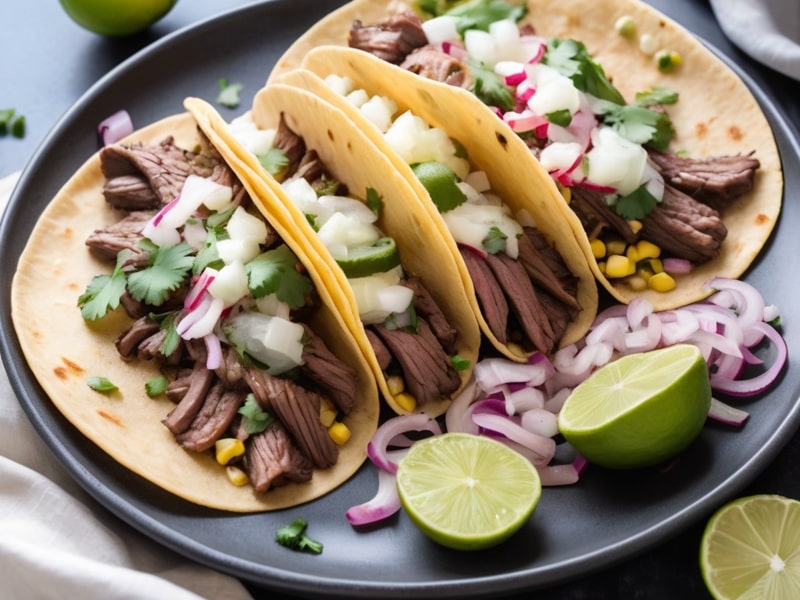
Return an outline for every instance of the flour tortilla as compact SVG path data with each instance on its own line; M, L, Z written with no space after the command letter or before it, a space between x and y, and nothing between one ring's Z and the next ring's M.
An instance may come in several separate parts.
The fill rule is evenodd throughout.
M783 196L783 178L777 145L766 117L745 83L721 60L687 30L652 7L636 0L617 0L599 5L588 0L527 0L528 13L522 21L532 25L537 33L545 37L573 38L583 42L626 99L632 100L637 92L657 87L666 87L679 93L680 101L667 108L677 133L671 147L696 157L753 152L760 164L753 191L736 200L721 213L728 232L719 257L695 268L690 274L677 277L678 285L672 293L634 292L625 284L605 278L594 260L587 235L582 230L577 233L578 242L596 278L618 301L626 303L636 297L645 297L658 310L669 309L702 299L712 292L704 286L713 276L738 278L746 272L768 240L778 220ZM287 50L269 76L269 81L277 80L293 69L301 67L307 54L320 45L347 45L347 33L356 18L367 24L378 23L390 15L409 8L409 3L394 0L354 0L321 20ZM653 59L638 50L638 38L628 39L615 32L614 23L626 14L635 20L638 35L647 33L654 36L660 49L678 52L682 58L682 65L669 74L660 73ZM516 157L505 166L511 173L531 172L535 182L541 182L541 169L531 155ZM449 92L439 91L440 102L460 109L465 116L477 108L469 108L463 93L451 88ZM432 90L446 86L420 79L417 86ZM557 188L550 182L550 195L564 202ZM387 88L392 86L392 70L384 70Z
M383 209L376 225L387 235L395 238L406 275L418 276L457 332L456 353L468 361L469 367L459 372L461 385L452 396L418 405L415 411L437 416L444 413L454 397L469 381L480 347L480 330L470 310L463 282L442 237L437 234L416 196L403 178L360 130L355 127L340 110L316 96L298 88L275 83L260 90L254 98L251 115L259 129L276 129L282 113L291 130L303 138L308 149L314 149L327 169L357 197L364 199L367 189L374 189L382 198ZM344 273L316 234L305 216L288 197L278 181L266 172L256 157L237 141L227 124L209 103L192 97L184 104L205 128L216 134L226 147L225 156L229 164L238 164L251 182L260 181L274 193L258 197L265 211L285 216L286 235L293 235L324 276L336 304L370 365L384 399L395 413L404 414L410 412L399 405L390 389L360 318L355 297Z
M160 374L157 367L140 361L122 361L113 345L115 338L131 321L120 309L95 322L84 322L76 302L95 273L109 272L109 266L95 258L84 244L92 230L116 222L122 215L109 207L101 193L104 179L96 153L68 180L42 214L20 258L12 286L12 320L26 359L42 388L56 407L78 430L119 463L158 486L192 503L225 511L242 512L268 511L298 505L328 493L352 476L366 458L366 446L377 427L379 407L374 381L364 360L338 313L331 310L332 302L312 264L304 264L317 285L323 304L311 328L325 340L333 352L358 371L359 395L352 413L345 420L353 436L340 450L338 462L327 470L315 470L311 482L280 487L263 494L256 494L250 486L234 487L212 455L184 451L162 421L175 405L164 397L150 398L145 394L144 383ZM179 147L193 149L202 141L195 120L188 113L172 116L134 133L123 142L141 141L155 145L171 134ZM120 391L104 395L89 388L86 381L93 376L107 377ZM260 191L243 182L252 196ZM285 240L291 249L293 240Z

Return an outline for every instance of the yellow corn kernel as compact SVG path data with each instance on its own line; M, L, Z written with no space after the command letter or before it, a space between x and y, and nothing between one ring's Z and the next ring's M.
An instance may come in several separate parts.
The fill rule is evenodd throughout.
M394 398L401 409L407 412L413 412L416 408L417 403L415 398L411 395L405 392L395 395Z
M226 474L230 482L234 485L240 487L245 485L248 483L249 479L246 473L241 469L235 466L226 466Z
M631 245L627 247L625 254L628 259L634 264L638 263L641 258L638 251L637 247L635 245Z
M597 264L599 270L601 274L605 274L606 270L606 261L599 261Z
M649 277L638 274L629 277L626 281L630 288L634 291L642 291L647 289L648 285Z
M320 421L326 428L332 425L335 420L337 416L337 411L331 404L327 399L323 398L320 404Z
M343 422L337 421L332 424L328 429L329 434L334 443L340 446L344 445L349 440L351 433L348 427Z
M226 465L233 459L243 455L245 451L244 443L240 439L234 438L221 438L215 442L215 454L217 462L221 465Z
M656 274L648 280L648 286L655 291L662 292L668 292L672 290L676 287L676 282L670 275L665 272Z
M405 388L404 381L402 377L398 375L391 375L386 378L386 382L390 393L393 397L403 392Z
M654 274L660 273L664 271L663 262L658 258L651 258L648 262Z
M640 220L629 220L628 224L634 234L638 234L641 230L643 226Z
M651 258L657 258L660 256L661 248L656 245L646 240L641 240L636 243L637 251L640 259Z
M562 195L565 201L569 204L571 201L571 188L557 183L558 187L558 188Z
M635 263L632 263L626 256L615 254L616 255L609 256L606 264L605 275L610 278L622 278L631 275L635 272Z
M605 243L601 240L596 238L596 239L591 240L590 244L593 255L595 259L605 258L606 254L606 247Z
M606 251L608 255L624 255L626 250L627 245L625 241L618 239L606 241Z

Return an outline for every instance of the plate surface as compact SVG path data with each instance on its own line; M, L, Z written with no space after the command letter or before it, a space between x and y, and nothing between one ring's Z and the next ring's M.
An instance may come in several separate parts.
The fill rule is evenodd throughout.
M694 523L709 510L744 487L776 456L800 424L800 376L791 368L768 396L737 404L752 414L741 432L710 423L678 464L668 472L614 473L592 467L576 486L546 489L532 519L513 539L492 551L470 554L452 552L428 542L401 513L382 526L362 531L353 530L342 515L346 509L373 496L377 475L368 465L339 490L312 504L270 514L236 515L202 509L176 499L119 466L85 439L56 411L29 371L12 330L9 292L14 267L39 213L61 185L97 148L95 126L102 118L124 106L138 126L181 111L183 97L193 95L214 101L220 77L243 83L243 107L266 79L270 67L287 46L313 22L343 2L289 0L249 6L169 36L128 61L97 83L57 124L24 173L0 228L1 284L5 293L0 297L1 351L10 379L22 405L40 435L78 482L113 513L154 539L202 563L265 586L295 594L353 597L399 597L407 595L448 597L489 596L561 582L631 556ZM783 161L787 194L780 222L767 249L745 278L760 289L768 302L781 306L791 362L798 360L793 325L800 312L796 304L800 282L783 276L785 258L798 256L800 241L789 227L800 222L796 190L800 188L800 153L782 114L761 91L753 89L773 126ZM321 556L291 552L273 543L274 531L297 516L307 518L314 536L326 545ZM221 110L227 118L242 112Z

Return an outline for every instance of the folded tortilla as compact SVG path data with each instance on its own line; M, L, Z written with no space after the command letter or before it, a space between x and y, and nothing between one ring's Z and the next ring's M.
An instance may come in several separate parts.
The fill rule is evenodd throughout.
M251 486L234 487L211 452L200 453L184 450L162 422L175 405L163 395L152 399L145 393L145 383L161 373L157 366L144 361L122 361L114 345L115 338L133 322L121 308L96 321L85 322L76 301L95 274L109 271L109 266L89 252L84 242L94 230L119 221L120 214L105 201L99 154L95 154L67 181L41 215L20 258L12 286L12 320L24 354L33 373L55 406L79 431L119 463L154 484L192 503L217 509L238 512L268 511L298 505L330 492L351 477L366 459L366 445L378 426L379 403L375 383L367 365L315 267L296 246L294 239L286 235L284 241L303 263L316 286L322 303L308 326L327 343L331 351L357 372L358 394L353 410L344 419L353 437L340 449L337 463L326 469L315 469L309 483L291 483L257 495ZM134 133L122 143L141 142L154 145L171 135L180 148L195 149L202 141L196 122L187 112L161 120ZM120 389L107 395L88 388L88 378L105 377ZM254 198L266 192L240 176L249 195ZM281 235L280 220L268 217L267 221Z
M607 278L595 260L588 235L581 227L575 236L596 278L616 300L626 303L637 297L647 298L658 311L672 308L705 298L711 291L704 284L714 276L738 278L746 272L768 240L779 218L783 194L783 178L778 150L767 119L752 93L738 75L689 31L650 6L636 0L611 1L600 7L586 0L526 0L528 12L519 25L529 24L540 37L572 38L582 42L628 102L638 92L661 86L677 92L681 100L667 108L676 132L671 149L698 158L751 153L760 163L753 190L737 198L720 213L728 234L717 257L695 266L689 274L676 275L677 287L670 292L636 291L623 280ZM307 57L314 49L324 45L347 46L350 28L356 19L367 25L379 23L402 11L413 10L412 3L395 0L354 0L324 18L293 44L279 60L267 80L273 83L299 67L309 66ZM387 90L399 90L418 100L426 94L452 109L467 124L490 111L466 91L418 77L415 84L387 66L377 78ZM615 24L622 16L632 16L639 34L653 35L660 49L677 52L682 58L682 66L666 74L657 69L654 57L638 50L638 42L616 33ZM529 177L535 184L548 186L551 197L566 203L556 183L543 181L543 170L530 152L509 151L504 167L518 178ZM335 63L332 55L327 57L327 68ZM510 128L505 128L505 136L515 136ZM484 138L484 144L493 145L493 138ZM325 50L316 64L324 62ZM494 126L501 131L503 123Z
M458 371L459 387L450 395L418 403L413 411L435 416L443 414L455 396L466 386L478 355L481 340L478 325L470 310L461 275L455 267L445 241L436 231L417 197L391 163L341 111L318 97L296 87L277 84L262 89L255 96L250 115L259 130L277 129L282 115L290 129L304 140L307 149L315 151L329 172L356 197L364 201L367 189L375 190L382 199L382 208L376 224L384 234L395 239L405 275L418 277L456 332L455 353L465 361L466 368ZM397 400L367 335L352 288L347 278L306 217L286 193L280 182L262 167L257 157L237 140L230 127L211 105L197 98L189 98L184 104L207 132L224 143L223 154L252 182L259 180L273 191L272 196L258 196L265 212L284 215L287 235L293 235L323 275L336 304L370 365L386 403L398 414L409 413Z

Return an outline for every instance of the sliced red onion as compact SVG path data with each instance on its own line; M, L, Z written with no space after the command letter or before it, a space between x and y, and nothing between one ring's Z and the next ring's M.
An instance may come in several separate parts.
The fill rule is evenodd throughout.
M502 434L506 438L524 446L535 453L538 457L537 464L547 464L553 457L556 445L553 439L538 435L527 431L507 417L485 413L475 413L472 418L479 427Z
M387 420L376 430L367 446L367 453L372 462L381 469L394 473L397 469L397 463L390 457L389 448L394 438L408 432L427 431L434 435L441 434L441 429L437 421L424 413L413 414L396 416Z
M188 313L178 324L176 328L180 336L184 339L197 339L202 338L212 333L225 307L223 299L213 298L207 295L205 300L194 310Z
M521 413L520 425L526 430L530 432L544 437L551 438L558 434L558 429L557 418L555 414L543 408L531 408Z
M686 259L674 258L664 258L662 261L662 266L665 272L672 275L689 274L692 269L692 263Z
M548 363L543 362L533 363L518 363L502 358L489 358L476 363L473 373L480 388L489 394L501 389L509 383L522 383L532 386L542 385L546 380L549 374Z
M655 349L659 344L661 340L662 328L662 323L660 319L654 315L647 316L647 323L645 327L629 332L624 335L625 349L625 353L638 352L642 352Z
M505 85L512 87L516 87L527 79L527 74L523 71L513 73L505 76Z
M372 524L383 520L398 512L401 508L401 504L397 490L395 474L379 468L378 473L378 488L375 496L366 502L349 508L344 514L352 526L362 526Z
M712 397L708 417L719 422L735 426L740 426L749 418L749 413L743 410L730 406L730 405Z
M556 486L571 485L575 483L579 480L579 475L578 471L573 464L561 464L559 465L537 465L536 467L539 474L542 486L552 487Z
M705 284L704 288L732 292L730 296L735 300L735 304L724 308L733 308L739 316L739 319L744 329L752 323L763 321L765 304L761 295L754 287L743 281L734 279L717 277L712 279ZM714 304L717 299L717 294L713 294L708 300Z
M510 392L505 395L505 402L506 412L508 415L519 414L532 409L540 409L544 408L545 402L545 395L543 391L535 387L526 387Z
M200 274L195 283L189 290L184 300L184 308L190 311L195 310L202 300L211 284L218 273L215 269L208 267Z
M203 337L207 352L206 367L210 370L214 370L220 367L222 363L222 351L220 338L213 333L211 333Z
M445 425L448 432L474 432L475 427L468 412L469 407L477 398L481 390L478 386L473 376L467 384L452 401L445 414Z
M116 112L100 122L98 125L98 133L104 146L116 143L133 132L134 128L130 114L124 109Z

